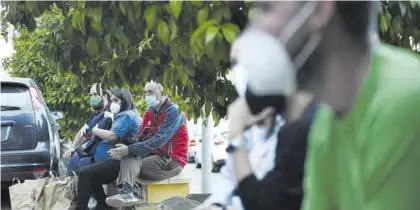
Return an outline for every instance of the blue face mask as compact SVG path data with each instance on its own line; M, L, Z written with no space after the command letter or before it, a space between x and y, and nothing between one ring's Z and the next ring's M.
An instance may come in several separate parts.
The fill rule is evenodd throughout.
M155 107L158 103L159 102L156 97L155 95L148 95L150 96L146 96L145 98L147 106L151 107Z
M91 106L95 109L101 109L102 107L102 98L100 96L96 96L94 95L90 97L90 106Z

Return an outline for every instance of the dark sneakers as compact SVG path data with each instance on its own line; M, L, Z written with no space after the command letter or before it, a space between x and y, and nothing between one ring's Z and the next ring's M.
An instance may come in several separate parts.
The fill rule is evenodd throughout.
M129 206L133 206L137 204L139 202L137 198L134 196L133 191L133 187L127 183L123 183L122 185L122 189L119 194L112 196L111 196L106 199L106 203L110 206L118 208L119 207Z

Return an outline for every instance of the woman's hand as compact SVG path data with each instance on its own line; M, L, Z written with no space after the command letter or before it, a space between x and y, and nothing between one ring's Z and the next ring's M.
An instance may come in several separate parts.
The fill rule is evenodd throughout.
M81 131L81 136L84 136L86 134L86 130L90 128L89 127L86 123L82 128Z
M228 108L228 135L229 139L236 139L242 137L244 132L246 128L264 119L268 118L274 114L274 109L269 107L265 109L256 115L252 115L252 114L244 98L237 98Z
M114 118L114 114L111 112L104 112L104 117L112 118L111 119L112 121Z
M70 160L72 155L75 150L73 147L71 147L63 154L63 158L66 160Z

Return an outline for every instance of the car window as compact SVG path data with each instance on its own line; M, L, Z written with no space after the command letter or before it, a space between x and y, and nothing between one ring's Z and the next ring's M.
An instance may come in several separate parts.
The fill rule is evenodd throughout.
M19 109L22 110L32 110L32 104L29 89L23 86L17 85L3 84L2 82L1 87L1 101L2 111L13 110Z

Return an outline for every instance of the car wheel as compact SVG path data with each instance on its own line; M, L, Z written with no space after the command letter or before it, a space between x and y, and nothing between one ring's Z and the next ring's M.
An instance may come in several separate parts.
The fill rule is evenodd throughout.
M202 168L201 167L201 163L198 162L197 158L195 158L195 167L198 169Z

